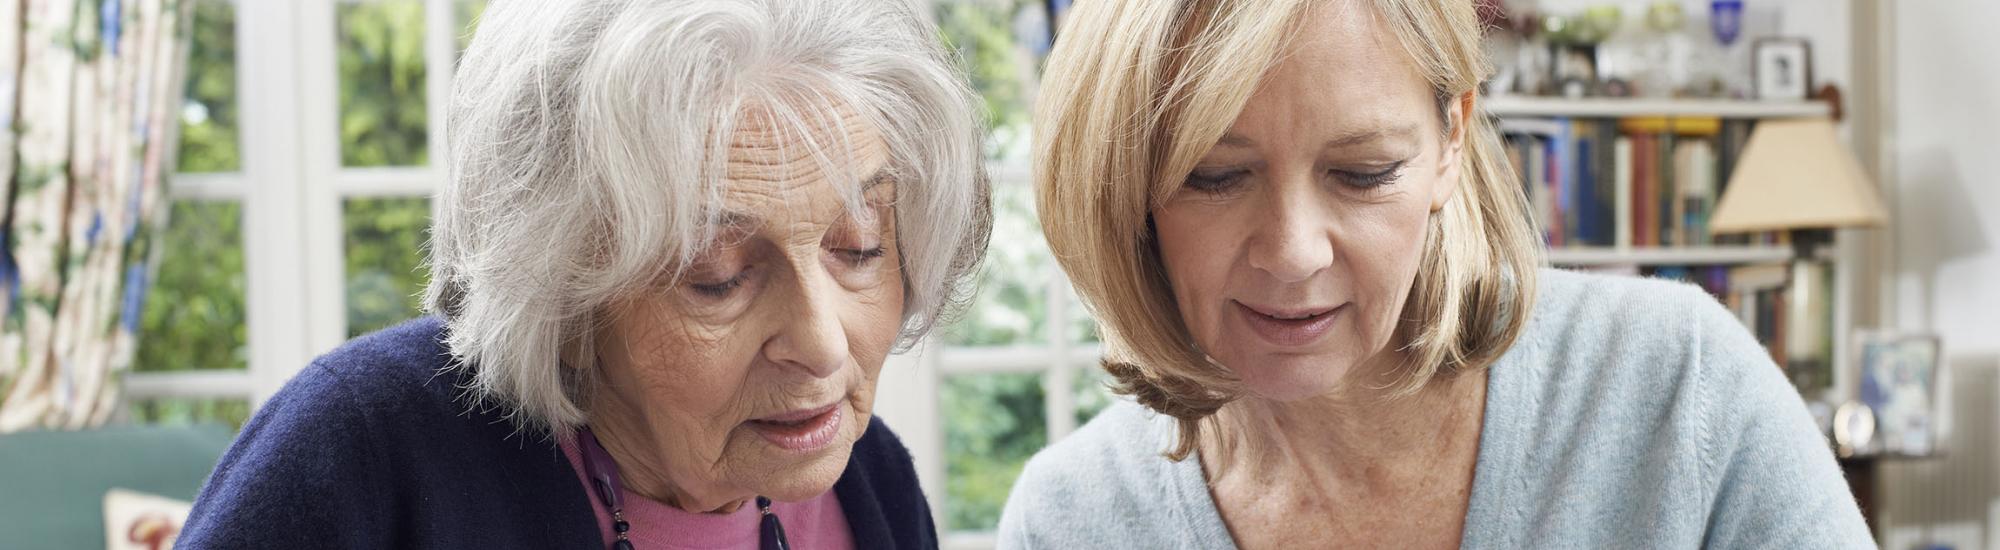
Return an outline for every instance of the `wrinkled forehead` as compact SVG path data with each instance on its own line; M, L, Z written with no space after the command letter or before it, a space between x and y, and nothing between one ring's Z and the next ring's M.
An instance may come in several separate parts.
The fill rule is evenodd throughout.
M809 110L751 106L737 120L725 146L721 202L716 221L735 225L748 222L807 222L830 223L845 214L866 214L866 205L893 202L896 180L883 136L868 119L845 107Z

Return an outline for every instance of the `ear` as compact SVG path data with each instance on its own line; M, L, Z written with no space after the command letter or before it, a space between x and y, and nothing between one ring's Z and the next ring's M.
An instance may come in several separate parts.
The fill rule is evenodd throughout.
M1442 147L1437 185L1433 188L1430 207L1432 212L1440 211L1452 198L1462 181L1466 142L1469 126L1475 112L1476 91L1470 91L1451 99L1446 106L1445 120L1450 126Z

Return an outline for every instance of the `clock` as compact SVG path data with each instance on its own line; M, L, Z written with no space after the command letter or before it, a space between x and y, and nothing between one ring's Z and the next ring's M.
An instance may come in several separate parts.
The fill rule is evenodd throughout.
M1851 401L1842 404L1835 412L1833 422L1833 437L1839 456L1846 457L1867 452L1875 432L1876 420L1872 409L1866 404L1856 401Z

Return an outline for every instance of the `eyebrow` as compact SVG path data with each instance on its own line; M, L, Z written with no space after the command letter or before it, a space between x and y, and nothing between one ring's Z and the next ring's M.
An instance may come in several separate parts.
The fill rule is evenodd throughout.
M890 168L886 166L878 170L873 174L863 179L858 183L859 187L857 194L863 197L864 202L866 199L866 195L876 188L884 185L897 183L897 179Z
M1321 146L1321 150L1347 147L1389 138L1400 138L1415 135L1419 129L1414 125L1408 124L1386 128L1378 128L1344 133L1326 141ZM1233 133L1227 133L1216 143L1220 146L1246 148L1255 146L1256 142L1249 138Z
M751 226L761 222L761 218L753 214L739 211L724 210L711 217L707 224L718 227L730 228ZM865 194L877 187L887 184L892 184L896 182L896 178L892 174L890 168L885 167L857 182L859 189L856 193Z

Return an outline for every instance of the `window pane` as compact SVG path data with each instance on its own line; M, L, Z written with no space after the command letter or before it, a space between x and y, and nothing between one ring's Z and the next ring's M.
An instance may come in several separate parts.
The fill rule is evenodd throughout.
M144 307L135 370L163 371L246 367L248 354L245 319L245 278L241 204L235 201L177 200L171 203L166 229L159 237L160 249L151 289Z
M163 398L134 401L130 406L131 419L134 423L176 426L209 423L225 424L234 429L240 429L250 416L251 410L247 398L213 398L207 399Z
M430 206L427 198L417 197L347 199L344 204L346 295L348 336L353 337L396 324L419 314L417 297L428 280L428 274L422 265L421 246L426 237L430 218Z
M948 484L946 529L951 531L988 530L994 529L1011 486L1029 457L1047 443L1043 388L1040 376L1032 372L949 376L943 380L939 401L945 410L945 436Z
M343 165L352 167L383 166L415 166L427 163L427 124L423 3L413 0L340 1L337 8L341 148Z
M1075 372L1072 387L1074 394L1075 414L1076 426L1082 426L1111 403L1115 397L1108 385L1111 380L1110 376L1097 366L1080 366Z
M182 172L227 172L240 170L237 113L235 59L235 16L233 4L228 0L196 0L186 87L181 118L178 170Z
M998 185L993 189L994 224L993 235L979 279L978 293L965 318L946 330L945 341L951 345L984 346L1038 343L1046 342L1047 314L1046 299L1049 277L1055 274L1053 262L1032 207L1032 190L1024 185Z
M1043 1L1035 0L952 0L933 4L940 30L948 46L956 50L976 92L982 97L987 113L987 127L993 129L987 147L989 158L1025 162L1028 152L1029 108L1033 91L1037 86L1040 61L1049 49L1050 33Z

